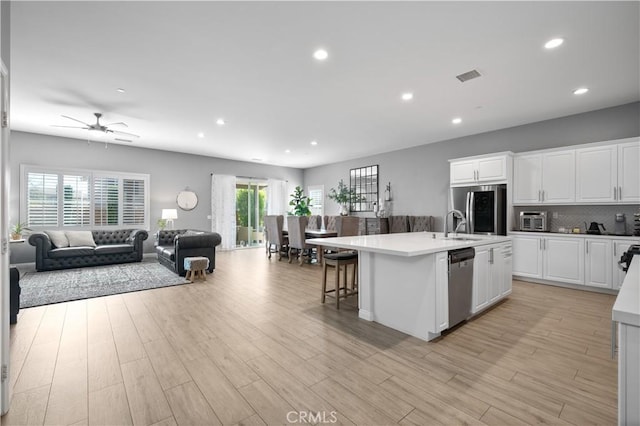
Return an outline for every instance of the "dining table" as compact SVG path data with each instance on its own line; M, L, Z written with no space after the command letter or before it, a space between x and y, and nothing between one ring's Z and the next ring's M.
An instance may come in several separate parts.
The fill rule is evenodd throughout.
M305 237L309 239L314 238L325 238L336 237L338 236L337 231L333 230L319 229L305 229ZM323 258L323 249L320 247L318 247L317 252L317 263L322 266ZM288 231L283 229L283 235L288 236Z

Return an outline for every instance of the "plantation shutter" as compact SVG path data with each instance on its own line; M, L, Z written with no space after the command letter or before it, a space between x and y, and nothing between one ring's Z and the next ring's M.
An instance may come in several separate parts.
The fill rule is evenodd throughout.
M68 226L84 226L90 224L90 205L89 182L89 177L80 175L63 175L63 225Z
M27 176L27 226L39 226L58 227L58 175L54 174L35 172L29 172Z
M110 177L96 177L94 180L94 225L119 225L119 179Z
M309 187L308 190L311 205L310 208L312 215L323 215L323 200L324 196L323 191L323 186L317 186L315 187Z
M123 179L123 225L145 225L145 181L141 179Z

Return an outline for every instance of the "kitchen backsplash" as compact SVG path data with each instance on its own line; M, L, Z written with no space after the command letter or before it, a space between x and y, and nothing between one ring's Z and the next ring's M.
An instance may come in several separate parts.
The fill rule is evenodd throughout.
M540 206L514 207L514 230L518 230L519 224L519 215L521 211L546 211L549 224L549 231L554 232L559 232L559 228L563 227L567 229L578 227L585 233L585 221L588 225L592 222L602 223L606 229L606 233L614 233L615 229L615 213L624 213L626 218L626 233L629 235L633 234L634 226L634 213L640 212L640 205L560 205L554 206L548 205Z

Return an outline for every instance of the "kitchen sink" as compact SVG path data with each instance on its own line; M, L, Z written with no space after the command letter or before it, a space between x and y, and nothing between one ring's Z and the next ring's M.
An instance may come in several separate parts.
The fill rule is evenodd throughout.
M448 240L467 241L478 241L482 240L481 238L477 238L465 236L450 236L446 237L444 237L442 238Z

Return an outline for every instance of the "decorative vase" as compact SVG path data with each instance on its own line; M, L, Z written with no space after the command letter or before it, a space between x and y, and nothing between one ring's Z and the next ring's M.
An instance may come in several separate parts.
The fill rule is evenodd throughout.
M341 204L340 209L340 215L343 216L347 216L349 215L349 211L348 204L344 203L346 204Z

